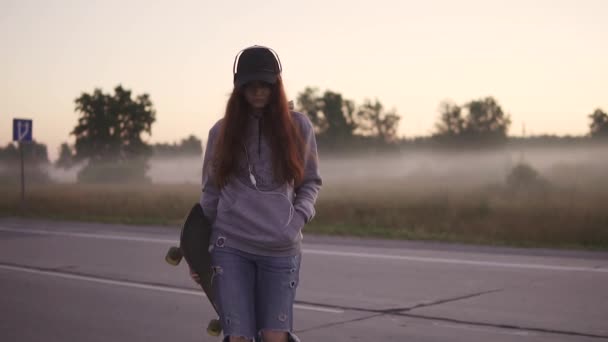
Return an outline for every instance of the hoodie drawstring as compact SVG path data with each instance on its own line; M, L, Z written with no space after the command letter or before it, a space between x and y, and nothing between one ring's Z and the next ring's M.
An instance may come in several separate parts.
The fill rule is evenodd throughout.
M261 143L262 125L263 115L258 121L258 154L260 160L261 158Z

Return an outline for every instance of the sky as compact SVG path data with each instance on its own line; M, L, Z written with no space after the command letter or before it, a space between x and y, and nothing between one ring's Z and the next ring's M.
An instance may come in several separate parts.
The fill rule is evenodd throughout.
M608 110L608 1L600 0L500 0L357 1L353 0L265 1L66 1L0 0L0 145L5 146L12 138L12 118L25 118L34 120L34 138L48 146L50 159L56 159L61 142L74 143L69 134L78 121L73 100L100 87L106 94L119 84L136 94L149 93L157 113L151 136L143 135L148 142L178 142L192 133L206 141L208 130L223 114L228 96L232 89L232 67L235 55L243 48L256 44L272 47L279 55L284 67L283 76L288 96L293 99L308 86L335 91L360 104L366 99L377 99L388 109L394 109L401 117L399 136L411 137L432 134L441 101L448 100L461 105L472 100L492 95L512 118L510 134L521 135L525 124L527 134L583 135L588 132L588 115L599 107Z

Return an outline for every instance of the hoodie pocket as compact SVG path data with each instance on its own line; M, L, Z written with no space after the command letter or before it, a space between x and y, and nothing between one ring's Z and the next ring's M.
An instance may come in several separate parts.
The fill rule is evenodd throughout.
M259 247L279 248L292 246L299 238L299 228L296 233L293 226L297 225L296 212L290 199L285 194L276 192L264 192L253 189L243 184L236 178L222 190L223 193L218 204L218 213L216 219L217 226L227 234L247 241Z
M293 213L293 217L288 225L284 230L292 244L297 242L301 240L302 238L301 232L305 224L304 217L294 209Z

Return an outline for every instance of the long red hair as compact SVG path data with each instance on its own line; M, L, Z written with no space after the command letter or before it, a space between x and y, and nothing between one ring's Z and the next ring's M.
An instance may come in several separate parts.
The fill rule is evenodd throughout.
M274 176L275 180L282 182L292 182L296 185L300 184L303 179L304 170L303 161L305 151L302 137L292 117L280 75L272 88L269 103L263 113L263 124L261 133L268 138L271 146ZM235 170L236 164L236 157L240 155L244 141L243 140L250 117L249 113L250 107L241 88L235 86L227 103L224 119L216 144L214 157L215 175L215 182L220 188L226 185L228 180Z

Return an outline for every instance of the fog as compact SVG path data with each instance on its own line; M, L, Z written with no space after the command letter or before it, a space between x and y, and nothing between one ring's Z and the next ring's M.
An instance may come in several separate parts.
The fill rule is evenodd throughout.
M356 186L393 183L427 186L473 187L490 184L503 183L506 176L513 166L522 161L530 165L548 180L565 184L594 184L605 179L608 174L608 146L590 147L553 147L517 149L506 149L478 152L451 152L410 150L397 153L381 153L358 155L320 154L320 169L325 184L332 186ZM154 183L173 184L181 184L185 183L200 184L201 178L202 158L185 157L166 159L152 158L149 163L150 168L147 174ZM52 168L49 172L52 179L61 182L75 182L81 166L66 170Z
M322 173L326 182L333 185L349 185L397 182L401 184L428 186L474 187L482 185L503 183L507 175L515 165L522 162L532 166L544 177L549 180L563 184L579 184L585 179L589 182L594 182L608 174L608 146L603 148L550 148L506 149L478 152L430 152L410 151L392 155L380 154L362 157L343 158L338 156L327 158L322 162Z
M202 156L198 158L194 157L176 157L167 159L159 158L151 158L149 161L149 168L146 175L151 179L153 183L166 184L174 184L195 183L200 184L202 177ZM49 174L54 181L66 183L72 183L77 181L77 174L84 165L82 164L69 169L49 168Z

